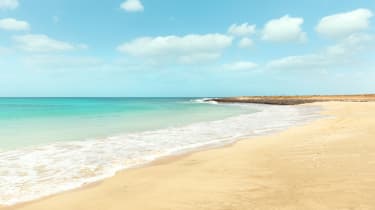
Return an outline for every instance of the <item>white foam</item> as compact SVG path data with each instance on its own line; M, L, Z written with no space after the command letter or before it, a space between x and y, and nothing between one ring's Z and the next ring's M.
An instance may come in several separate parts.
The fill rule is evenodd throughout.
M242 115L221 120L197 123L186 126L163 129L111 137L104 139L97 139L65 143L59 143L43 146L0 152L0 205L9 205L32 200L79 187L85 184L94 182L114 175L117 171L147 163L161 157L186 151L205 146L210 146L230 143L242 137L261 135L267 133L279 131L297 123L303 123L318 117L318 108L310 106L284 106L246 105L263 111L255 113Z
M199 99L195 99L191 100L191 102L196 103L203 103L214 104L218 104L218 102L214 101L211 100L215 98L201 98Z

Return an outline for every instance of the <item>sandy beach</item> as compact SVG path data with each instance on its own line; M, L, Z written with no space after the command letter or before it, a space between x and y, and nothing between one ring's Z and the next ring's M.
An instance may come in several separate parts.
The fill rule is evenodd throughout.
M146 167L124 171L113 177L91 186L57 195L37 201L12 207L5 207L0 209L37 210L179 210L213 209L217 210L266 209L279 210L351 209L375 209L375 102L324 102L313 104L322 106L327 118L317 120L306 125L291 128L278 134L242 140L231 146L203 151L163 160Z

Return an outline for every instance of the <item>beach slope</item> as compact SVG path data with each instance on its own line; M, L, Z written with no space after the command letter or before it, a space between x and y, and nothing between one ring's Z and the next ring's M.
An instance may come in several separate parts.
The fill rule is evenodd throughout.
M274 210L343 209L375 209L375 102L325 102L313 104L322 106L327 117L303 126L291 128L281 133L263 137L258 137L238 142L234 145L221 148L198 152L192 154L160 161L150 166L121 172L114 177L92 186L87 187L30 203L12 207L12 209L33 210L119 210L127 209L136 210L187 210L210 209L221 210L270 209Z

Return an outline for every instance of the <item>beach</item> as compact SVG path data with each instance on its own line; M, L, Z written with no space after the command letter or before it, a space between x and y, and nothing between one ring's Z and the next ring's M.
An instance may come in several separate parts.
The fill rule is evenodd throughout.
M73 0L52 1L0 0L0 210L375 210L375 0L359 1L292 1L201 1L197 0L175 1L128 0L90 2Z
M66 210L74 209L91 210L95 209L102 210L130 209L135 210L193 209L278 209L375 209L375 137L375 102L324 102L314 104L322 107L325 117L304 125L297 126L276 134L242 140L232 145L159 160L148 166L122 171L113 177L92 185L39 200L1 209L34 210Z
M258 104L231 104L203 102L199 99L185 98L143 98L139 99L121 98L110 99L102 98L83 98L67 99L0 99L0 140L0 205L8 206L31 201L79 188L113 176L120 171L144 165L165 157L184 154L188 152L231 144L239 139L279 132L293 126L304 124L319 117L320 106L274 106Z

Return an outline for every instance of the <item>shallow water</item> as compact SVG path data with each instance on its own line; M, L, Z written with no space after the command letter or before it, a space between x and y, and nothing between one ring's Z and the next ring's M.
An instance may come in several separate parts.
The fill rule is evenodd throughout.
M256 110L240 109L234 107L222 105L213 106L209 104L201 103L190 103L194 99L176 98L70 98L39 98L35 99L19 98L17 99L0 99L0 149L8 149L56 142L78 140L86 140L101 137L106 137L129 132L137 132L174 126L179 126L200 121L214 120L254 111Z
M243 137L261 135L282 130L290 126L306 122L317 117L318 108L311 106L283 106L224 104L214 104L204 103L200 100L185 98L86 98L82 99L0 99L0 158L0 205L8 205L31 200L74 188L114 175L117 171L149 162L157 158L196 149L200 147L227 144Z

